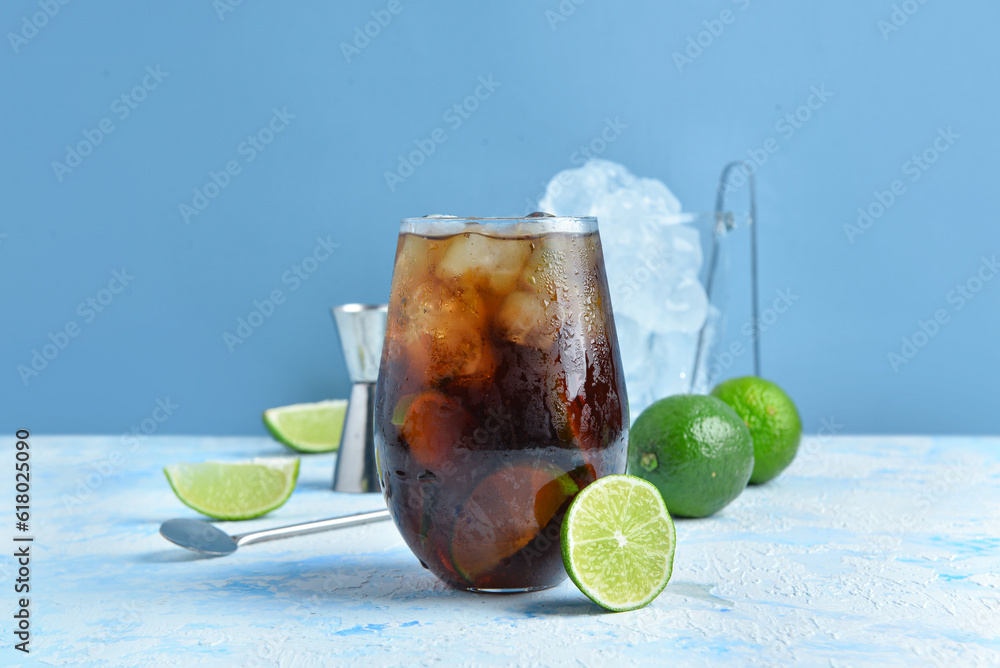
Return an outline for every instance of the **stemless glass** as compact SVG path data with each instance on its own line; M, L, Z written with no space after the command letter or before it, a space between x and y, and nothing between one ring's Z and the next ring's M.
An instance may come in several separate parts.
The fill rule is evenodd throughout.
M397 247L385 339L376 394L375 435L379 479L389 509L404 539L423 565L449 585L473 591L510 592L544 589L565 579L558 534L567 505L578 491L601 476L625 472L628 406L596 218L548 217L518 218L419 218L402 220Z

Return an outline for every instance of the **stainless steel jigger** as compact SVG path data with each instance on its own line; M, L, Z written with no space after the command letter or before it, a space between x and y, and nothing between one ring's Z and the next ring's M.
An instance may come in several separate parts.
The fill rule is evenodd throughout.
M332 485L334 492L380 492L375 460L373 415L375 398L375 385L378 374L387 316L387 305L346 304L332 308L349 375L353 384L348 404Z

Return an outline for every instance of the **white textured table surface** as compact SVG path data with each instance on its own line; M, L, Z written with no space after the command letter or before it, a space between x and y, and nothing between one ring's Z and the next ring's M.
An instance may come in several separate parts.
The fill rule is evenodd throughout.
M116 437L36 437L32 439L32 515L29 533L16 533L13 522L13 474L4 474L0 491L8 506L0 540L11 546L14 535L32 535L30 655L12 649L15 568L10 548L0 566L3 613L1 665L404 665L439 663L554 665L702 665L708 662L760 665L1000 665L1000 439L851 437L806 440L794 464L772 484L751 488L715 518L677 522L678 547L672 581L658 599L642 610L612 615L595 607L568 581L548 591L516 595L477 595L450 590L421 568L389 522L249 546L228 557L204 559L170 545L158 535L159 522L172 517L198 517L174 498L160 469L167 463L284 454L282 448L263 438L151 437L133 452ZM261 520L220 525L232 533L380 507L380 495L339 495L329 491L333 457L304 456L298 487L287 504Z

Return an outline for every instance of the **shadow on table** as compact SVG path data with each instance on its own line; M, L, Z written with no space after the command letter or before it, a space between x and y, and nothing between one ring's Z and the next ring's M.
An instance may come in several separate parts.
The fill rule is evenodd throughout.
M216 598L244 600L248 597L261 596L298 600L302 605L322 607L326 603L341 605L352 602L377 605L405 604L411 606L437 599L477 596L450 588L421 567L410 553L397 552L370 554L311 556L300 560L288 555L295 553L273 554L251 559L223 558L175 549L165 549L134 555L135 562L151 566L162 565L162 575L177 583L181 589L197 590L200 595L210 595ZM205 562L203 567L193 564L187 567L171 568L195 561Z
M717 596L712 593L716 585L699 583L671 581L664 590L662 594L672 594L700 600L720 606L730 607L734 606L734 602L724 598Z
M565 616L589 616L618 613L606 610L595 604L574 588L566 587L564 591L550 589L544 600L529 601L518 610L530 617ZM710 593L715 585L687 582L671 581L660 595L677 595L701 600L718 606L733 607L733 602Z
M590 601L569 582L551 589L523 594L480 594L458 590L447 585L419 566L411 554L402 551L376 554L315 556L300 560L274 555L252 560L229 558L221 559L179 550L161 550L135 556L138 562L149 565L161 564L163 577L168 577L182 590L189 590L201 597L243 603L254 598L293 601L306 609L324 610L351 608L397 608L408 610L444 607L451 610L456 604L473 602L486 614L522 614L529 617L590 616L609 613ZM203 560L205 566L181 563Z
M215 559L226 555L214 555L199 553L182 549L174 548L150 552L139 555L135 560L141 563L167 563L184 562Z
M563 591L539 592L546 594L543 600L526 601L524 605L517 607L518 611L529 617L556 617L579 616L591 616L616 613L604 609L592 602L574 587L571 589L567 588Z

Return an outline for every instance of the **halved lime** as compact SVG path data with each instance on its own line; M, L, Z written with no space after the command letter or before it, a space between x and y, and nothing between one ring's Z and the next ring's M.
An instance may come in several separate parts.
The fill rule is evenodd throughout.
M165 467L164 472L175 494L185 505L212 518L223 520L243 520L261 516L283 505L291 494L295 486L299 469L299 458L257 458L251 461L239 462L225 462L179 463Z
M297 451L308 453L315 453L336 451L339 447L348 401L341 399L299 404L268 409L263 412L263 422L275 439Z
M626 611L640 608L648 604L660 594L671 577L676 538L674 525L660 494L654 485L637 477L626 475L611 475L599 479L582 490L570 505L563 522L561 537L564 565L570 577L583 593L600 606L613 611Z

